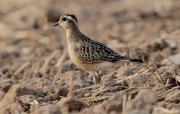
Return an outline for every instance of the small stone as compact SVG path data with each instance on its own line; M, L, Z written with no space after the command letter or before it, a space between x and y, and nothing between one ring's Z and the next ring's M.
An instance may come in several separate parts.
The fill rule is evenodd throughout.
M7 92L9 90L12 85L12 84L8 82L9 83L5 83L0 86L4 92Z
M90 97L91 95L91 93L88 93L84 94L84 97Z
M72 112L76 112L77 111L78 112L83 109L87 107L87 104L85 103L81 100L74 97L66 97L68 98L63 98L57 103L60 107L63 112L68 112L66 113Z
M176 65L180 65L180 58L179 60L180 56L180 52L179 54L169 56L168 59L166 58L161 61L161 64L164 65L168 65L172 64L172 62L176 64Z

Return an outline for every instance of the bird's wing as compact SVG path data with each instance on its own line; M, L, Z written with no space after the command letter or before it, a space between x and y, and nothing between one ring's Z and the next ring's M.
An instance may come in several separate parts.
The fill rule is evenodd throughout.
M101 62L105 61L112 62L120 61L122 58L122 60L127 57L124 57L122 56L117 53L110 48L106 46L106 45L99 42L91 41L91 40L87 42L82 42L82 43L79 49L79 58L83 61L89 63Z

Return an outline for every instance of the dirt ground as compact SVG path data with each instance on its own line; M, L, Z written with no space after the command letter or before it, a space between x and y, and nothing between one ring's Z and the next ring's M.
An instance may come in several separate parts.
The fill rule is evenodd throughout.
M180 0L127 0L79 0L77 1L63 0L2 0L0 2L0 114L65 114L69 113L74 114L76 113L81 114L180 114L180 22ZM97 41L104 43L119 53L127 57L140 58L145 62L143 64L127 63L122 64L117 68L99 72L102 78L101 84L94 86L91 74L76 67L69 58L65 34L65 30L61 27L54 27L53 24L58 21L60 16L66 13L76 14L80 29L84 34Z

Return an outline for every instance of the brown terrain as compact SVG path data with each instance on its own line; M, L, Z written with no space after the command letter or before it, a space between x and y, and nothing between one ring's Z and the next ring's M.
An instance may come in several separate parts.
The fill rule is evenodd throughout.
M81 114L180 114L180 1L178 0L86 0L79 0L75 1L65 0L1 0L0 3L0 114L65 114L69 113L74 114L76 113ZM76 15L78 19L80 29L84 34L97 41L104 43L119 53L127 57L140 58L145 62L143 64L131 63L123 63L117 68L106 71L101 71L102 80L100 85L94 85L92 79L92 75L76 67L69 58L65 34L65 30L61 27L54 27L53 24L58 21L60 16L66 13L71 13Z

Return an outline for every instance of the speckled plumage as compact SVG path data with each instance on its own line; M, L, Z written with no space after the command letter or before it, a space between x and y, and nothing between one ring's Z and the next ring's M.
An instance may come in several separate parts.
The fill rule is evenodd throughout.
M55 25L55 26L60 24L66 31L66 35L68 46L68 50L70 58L75 65L80 68L84 70L92 71L96 72L102 70L115 67L119 65L119 62L137 62L142 63L142 60L139 59L129 58L122 56L104 44L93 40L86 36L79 30L78 23L76 16L72 14L65 14L60 17L60 21L53 25ZM94 83L96 84L100 83L100 77L98 73L98 76L94 76Z
M77 48L78 50L78 55L81 60L85 62L90 63L104 62L106 61L111 62L115 62L120 60L124 58L124 57L120 55L114 51L110 48L103 44L99 42L94 41L87 37L83 35L81 35L82 39L85 39L79 44L81 45Z

